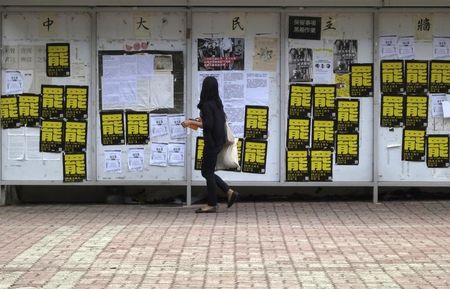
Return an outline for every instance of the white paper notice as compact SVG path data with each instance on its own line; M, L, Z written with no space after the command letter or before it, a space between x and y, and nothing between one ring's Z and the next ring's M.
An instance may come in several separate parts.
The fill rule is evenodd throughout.
M169 143L168 148L168 164L172 166L184 166L185 150L185 144L183 143Z
M379 39L380 54L380 58L383 59L396 59L397 57L397 36L381 36Z
M11 160L23 160L25 156L25 137L22 133L22 135L8 135L8 159Z
M110 173L122 173L121 164L121 150L105 150L104 153L104 158L105 156L104 163L104 168L105 172Z
M50 161L60 161L61 159L61 155L63 154L59 153L49 153L45 152L41 154L43 154L43 160Z
M444 94L430 94L431 102L431 107L432 117L443 117L443 112L442 101L443 103L446 99L446 95Z
M450 58L450 37L434 37L433 40L433 59L445 59Z
M150 138L152 139L158 137L164 136L169 134L169 129L167 115L162 115L150 114Z
M181 123L185 120L185 119L184 115L169 115L168 118L170 137L173 139L183 138L186 137L186 129L182 127Z
M174 79L172 73L159 73L157 74L153 74L150 79L149 92L150 90L150 110L161 108L174 108Z
M316 83L327 84L331 84L334 82L333 65L333 49L314 49L313 54L313 81Z
M132 148L128 149L128 168L130 172L139 172L143 171L144 167L144 148Z
M26 140L25 159L28 160L40 160L44 159L42 154L39 150L39 144L40 140L39 139L39 135L26 135Z
M139 76L149 76L153 74L154 68L153 70L154 62L154 55L144 54L142 55L137 55L137 72Z
M443 113L443 117L446 118L450 118L450 101L443 101L442 103Z
M246 75L245 101L245 105L255 105L268 106L269 102L269 74L262 72L247 72Z
M398 38L397 47L397 52L399 59L414 59L415 57L415 40L414 36L409 36L405 37L400 37Z
M20 71L6 71L6 94L21 94L23 93L24 81L22 75Z
M30 45L23 46L19 45L18 48L19 52L18 61L18 65L19 69L27 69L31 70L35 68L34 67L35 59L33 46L28 46Z
M163 167L167 166L168 162L168 144L166 143L151 143L150 165L157 166L163 166Z

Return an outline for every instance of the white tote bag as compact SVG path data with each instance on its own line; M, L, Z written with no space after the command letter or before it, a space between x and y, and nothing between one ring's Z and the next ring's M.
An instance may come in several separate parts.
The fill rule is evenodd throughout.
M226 144L233 144L235 140L234 135L227 121L225 121L225 126L226 140Z
M239 139L235 138L231 144L224 144L223 148L222 149L219 153L217 157L216 168L214 169L219 170L240 169L237 146Z

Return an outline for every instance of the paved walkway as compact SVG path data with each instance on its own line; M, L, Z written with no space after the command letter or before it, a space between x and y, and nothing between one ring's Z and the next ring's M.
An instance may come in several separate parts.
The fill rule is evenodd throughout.
M47 289L94 288L273 288L408 288L450 288L450 201L427 202L393 202L376 205L369 203L240 203L228 210L222 205L219 214L195 215L192 208L162 208L134 205L72 205L0 207L0 288L43 288Z

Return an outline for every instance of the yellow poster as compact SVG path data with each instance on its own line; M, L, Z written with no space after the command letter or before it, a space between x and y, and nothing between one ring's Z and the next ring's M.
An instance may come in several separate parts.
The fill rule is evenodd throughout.
M405 90L404 71L403 60L382 60L381 63L381 92L385 94L394 94L403 93Z
M140 144L147 144L149 140L149 114L146 112L132 112L128 111L130 112L126 112L126 143L131 145Z
M26 125L28 127L35 127L39 126L40 116L40 96L33 94L23 94L18 97L19 115L20 121L22 125Z
M88 86L65 86L65 94L66 98L65 105L65 117L68 119L86 119L88 116Z
M312 134L313 132L312 143L312 148L317 150L326 149L334 149L334 120L313 120L313 127Z
M450 94L450 60L432 60L430 63L430 93L443 93Z
M46 69L48 77L70 77L70 43L52 43L46 45L47 66Z
M333 152L329 150L310 150L310 181L332 181L332 170L333 166L332 161Z
M41 116L46 119L53 118L60 118L64 117L64 86L42 85L41 89L42 99L42 107Z
M40 139L40 152L62 152L64 147L63 142L63 138L64 134L63 130L64 128L64 124L62 120L41 120Z
M373 63L365 64L361 64L351 64L350 69L350 97L373 97Z
M245 138L250 139L267 139L268 135L268 120L269 108L265 106L245 106L245 119L244 134Z
M407 161L425 161L425 140L426 130L403 129L402 155L402 160Z
M289 104L288 111L289 117L302 118L307 118L311 116L312 102L312 87L313 86L309 85L294 84L290 86L289 100Z
M342 74L335 74L336 92L336 96L339 97L350 97L350 75L349 73L346 73Z
M426 94L428 91L428 61L407 60L405 61L406 75L406 93L413 94Z
M64 153L63 160L63 168L64 182L81 182L86 179L86 155L83 151L82 153L72 153L70 154Z
M195 160L194 169L197 170L201 170L203 160L204 142L204 138L202 137L197 137L196 141L195 154Z
M65 126L65 137L64 150L66 153L77 152L81 152L86 150L87 140L87 121L66 121Z
M405 101L406 102L405 107L405 128L412 128L417 129L426 128L428 123L428 98L427 94L422 96L406 96Z
M244 143L244 156L243 161L242 172L262 174L265 174L266 170L267 143L267 141L246 140Z
M355 99L356 100L337 99L337 132L344 133L359 132L359 100Z
M113 111L109 112L100 112L101 130L101 137L103 145L118 145L125 144L124 127L124 122L123 115L122 111Z
M314 85L313 108L313 118L318 119L334 119L336 115L335 107L336 87L335 85Z
M338 133L336 136L336 165L359 165L359 133L347 134Z
M427 167L432 168L447 168L450 166L449 153L449 135L427 135L427 153L426 159Z
M402 127L404 120L404 96L400 95L383 95L382 97L380 122L382 127Z
M1 98L1 118L2 128L6 129L9 128L15 128L20 127L19 112L18 105L18 101L16 96L10 96L2 95Z
M296 150L294 151L287 151L286 158L286 181L291 182L299 182L308 181L310 172L309 171L309 155L307 150Z
M287 142L287 146L288 150L296 150L305 149L310 147L310 119L289 119L288 121Z

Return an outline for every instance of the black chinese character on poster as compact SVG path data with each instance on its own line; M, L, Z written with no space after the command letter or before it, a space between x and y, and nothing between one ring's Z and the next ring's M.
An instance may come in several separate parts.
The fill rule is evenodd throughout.
M289 82L312 82L313 70L313 52L311 48L290 48L288 57L289 75Z
M138 27L137 25L137 29L142 29L149 30L149 29L145 24L147 21L142 18L144 17L140 17L140 19L137 23Z
M321 40L321 17L315 17L293 16L289 16L289 38L296 39Z
M46 45L47 65L46 71L48 77L70 77L70 47L69 43L52 43Z

